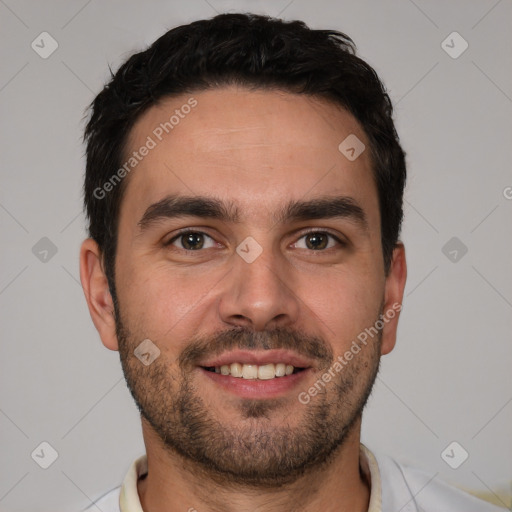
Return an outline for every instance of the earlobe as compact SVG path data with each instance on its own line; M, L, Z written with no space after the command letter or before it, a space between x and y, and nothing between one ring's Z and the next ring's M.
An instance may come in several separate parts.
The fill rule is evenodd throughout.
M113 301L110 292L107 279L102 264L102 255L97 243L91 238L85 240L82 244L80 252L80 278L91 317L96 328L104 345L111 350L118 350L118 344L116 333Z
M404 291L407 275L407 269L404 245L400 241L394 249L389 272L386 278L384 306L382 316L383 314L384 325L382 333L381 354L384 355L392 351L395 345L398 325L398 321L402 305Z

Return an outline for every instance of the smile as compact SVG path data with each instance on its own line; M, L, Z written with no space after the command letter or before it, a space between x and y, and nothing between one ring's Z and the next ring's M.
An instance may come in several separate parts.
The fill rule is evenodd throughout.
M235 349L216 356L208 357L198 362L198 368L202 376L229 393L244 398L261 399L274 398L292 394L297 387L304 387L309 375L314 371L315 361L292 350L281 349L261 350L247 350Z
M214 372L226 376L230 376L250 380L258 379L261 380L268 380L276 378L288 376L303 370L303 368L295 367L289 364L281 363L276 364L272 363L260 365L254 364L244 364L235 362L228 365L205 367L206 371Z

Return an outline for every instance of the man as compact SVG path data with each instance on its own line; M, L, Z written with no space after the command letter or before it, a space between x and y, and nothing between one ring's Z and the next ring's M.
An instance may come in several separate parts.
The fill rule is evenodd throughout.
M362 412L378 372L380 357L393 349L406 278L405 252L399 238L406 171L404 156L393 125L391 102L373 69L356 56L352 41L340 32L311 30L299 21L289 22L253 15L228 14L172 29L143 52L130 57L94 101L86 130L87 166L84 191L90 236L81 249L81 277L91 316L106 348L119 351L126 381L140 411L147 454L135 461L123 484L96 503L102 512L241 511L489 511L498 509L388 458L377 459L360 441Z

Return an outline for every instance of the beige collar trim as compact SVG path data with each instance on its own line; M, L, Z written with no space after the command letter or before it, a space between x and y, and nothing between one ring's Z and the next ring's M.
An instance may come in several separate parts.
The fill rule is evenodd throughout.
M148 471L147 455L145 453L133 462L123 482L120 493L119 502L121 512L144 512L141 505L138 493L137 483L140 477L144 476ZM370 499L368 512L382 512L382 506L381 479L378 464L375 457L371 451L361 443L360 446L360 462L361 468L368 482L370 482Z

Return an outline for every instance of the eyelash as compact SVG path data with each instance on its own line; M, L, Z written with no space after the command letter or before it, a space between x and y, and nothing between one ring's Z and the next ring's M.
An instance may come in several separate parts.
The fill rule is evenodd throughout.
M181 237L190 233L205 235L207 237L213 240L215 239L207 233L202 231L186 228L176 234L173 238L163 244L166 247L170 247L177 240ZM329 231L316 229L312 229L303 233L297 240L297 241L309 235L317 233L323 234L327 235L333 239L342 247L347 246L347 243ZM200 252L204 249L191 250L180 248L176 248L176 250L183 251L190 253L195 252ZM324 252L330 249L334 249L331 246L330 248L317 251L311 250L309 251L313 252Z
M343 240L329 231L317 229L311 229L301 234L297 241L307 236L308 235L318 233L328 235L330 238L335 240L340 247L346 247L348 243ZM325 252L331 249L333 249L336 247L330 247L327 249L320 250L318 251L310 250L310 252Z

